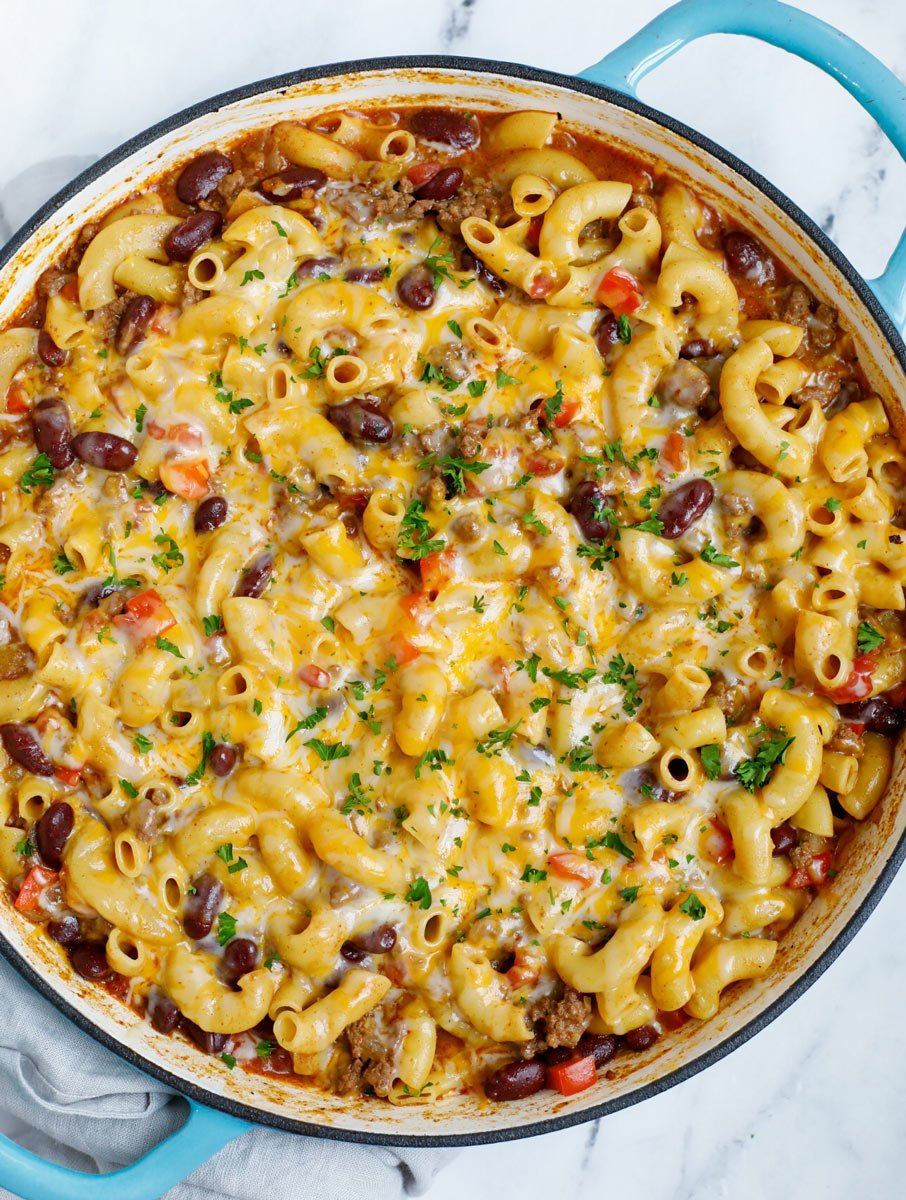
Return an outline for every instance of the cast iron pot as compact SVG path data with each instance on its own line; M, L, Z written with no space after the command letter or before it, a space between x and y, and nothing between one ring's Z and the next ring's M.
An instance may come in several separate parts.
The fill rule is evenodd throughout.
M559 111L564 119L668 164L670 169L753 231L821 298L839 309L874 387L885 396L906 397L906 234L881 278L868 284L807 216L768 182L721 147L635 99L634 86L653 67L699 36L718 32L750 35L784 48L829 72L866 107L906 158L906 89L886 68L852 41L819 20L773 0L682 0L578 79L501 62L443 57L384 58L313 68L237 89L181 112L123 145L73 181L28 222L0 253L0 324L10 317L73 232L193 153L279 120L377 103L431 103L482 109L536 108ZM906 853L906 805L900 804L905 774L900 754L887 796L857 831L838 876L783 939L774 965L766 978L734 990L715 1020L688 1024L646 1052L616 1060L613 1075L572 1099L546 1090L523 1101L494 1106L473 1095L435 1106L396 1107L356 1097L330 1097L280 1080L227 1071L219 1061L157 1033L113 998L81 981L8 905L0 906L0 953L70 1020L128 1061L189 1098L189 1117L181 1129L137 1164L101 1178L56 1168L0 1137L0 1180L27 1200L80 1199L150 1200L162 1194L254 1122L308 1135L392 1145L469 1145L534 1135L606 1115L675 1085L722 1057L764 1027L818 978L856 932L887 888ZM892 413L898 434L906 440L906 414L899 408Z

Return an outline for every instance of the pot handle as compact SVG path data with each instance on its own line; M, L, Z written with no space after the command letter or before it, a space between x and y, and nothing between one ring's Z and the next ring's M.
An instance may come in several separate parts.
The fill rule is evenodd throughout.
M876 121L902 157L906 160L906 86L897 76L859 44L825 22L777 0L680 0L593 66L581 72L579 77L636 97L636 86L647 74L687 44L706 35L718 33L751 36L785 50L817 66L838 81ZM868 282L902 334L906 335L906 235L904 231L882 275Z
M4 1136L0 1136L0 1184L24 1200L105 1200L157 1200L230 1142L251 1128L249 1124L231 1116L190 1101L188 1117L181 1127L137 1162L105 1175L89 1174L47 1162Z

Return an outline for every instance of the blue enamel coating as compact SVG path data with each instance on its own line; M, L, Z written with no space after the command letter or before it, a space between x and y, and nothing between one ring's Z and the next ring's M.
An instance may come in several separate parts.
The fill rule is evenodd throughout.
M813 16L775 0L679 0L606 57L580 74L581 78L636 96L637 85L647 74L687 44L703 36L719 33L750 36L781 48L817 66L838 81L876 121L902 157L906 160L906 85L869 52L835 28ZM906 335L906 235L905 231L881 276L869 283L900 331Z
M23 1200L153 1200L157 1200L230 1142L251 1128L248 1123L189 1101L189 1114L183 1126L136 1163L105 1175L87 1174L46 1162L5 1137L0 1136L0 1184Z

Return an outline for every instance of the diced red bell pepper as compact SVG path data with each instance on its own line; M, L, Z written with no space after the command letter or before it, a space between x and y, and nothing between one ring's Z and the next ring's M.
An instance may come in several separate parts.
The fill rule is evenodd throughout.
M877 665L876 659L869 655L860 655L854 659L852 669L844 684L836 689L828 689L827 694L838 704L850 703L864 699L870 695L872 690L872 677Z
M559 455L540 453L529 455L525 463L527 472L539 478L552 476L563 470L565 462Z
M574 852L560 852L549 856L547 860L550 870L559 877L570 881L579 882L586 886L595 882L599 877L600 869L592 862L582 855Z
M620 267L613 267L606 273L598 287L596 298L599 304L607 307L617 316L629 314L637 310L642 304L641 283L630 271Z
M391 635L389 644L390 648L390 654L398 666L402 666L411 662L422 653L408 638L398 633Z
M301 667L298 672L298 678L309 687L324 689L328 687L330 683L330 677L327 671L314 664L306 664Z
M420 560L419 566L423 588L429 592L435 592L440 590L450 582L454 574L455 556L453 551L448 548L442 551L431 553Z
M175 618L155 589L147 589L126 601L126 611L113 618L114 625L127 631L138 641L142 643L154 638L176 624Z
M24 388L19 384L14 382L8 387L6 395L6 409L8 413L19 415L26 413L30 410L28 395Z
M68 787L73 787L77 786L81 779L82 771L82 767L72 768L58 765L55 769L55 774L58 780Z
M571 423L579 409L579 404L577 400L573 399L568 399L563 402L559 411L554 418L554 426L561 428L566 426Z
M686 441L682 434L674 431L667 438L661 455L675 471L683 470L687 464Z
M168 491L186 500L197 500L207 495L210 476L210 472L206 459L193 462L186 462L179 460L164 460L160 466L160 479Z
M541 299L550 294L557 286L557 279L542 272L532 282L527 290L529 295L533 299Z
M546 1074L548 1086L564 1096L572 1096L592 1086L596 1080L595 1062L592 1054L584 1057L578 1057L547 1067Z
M41 896L45 890L58 880L59 874L47 867L40 865L33 866L26 876L15 902L15 907L18 911L27 912L37 907Z

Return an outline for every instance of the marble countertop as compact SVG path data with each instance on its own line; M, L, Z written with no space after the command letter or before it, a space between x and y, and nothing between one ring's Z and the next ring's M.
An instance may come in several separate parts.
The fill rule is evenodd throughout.
M906 1045L898 1032L906 983L906 950L899 919L906 906L906 875L901 874L854 942L803 998L746 1046L701 1075L648 1102L598 1122L540 1138L462 1152L435 1181L429 1200L514 1194L593 1197L604 1189L650 1200L750 1200L803 1193L811 1200L900 1195L902 1114L906 1109ZM598 1L471 0L336 0L334 21L325 19L325 4L307 0L255 17L245 0L158 0L154 5L113 0L2 0L10 37L0 82L0 111L11 114L0 138L0 241L75 170L142 128L197 100L245 82L314 64L373 55L445 52L529 63L569 73L586 68L666 6L663 0ZM901 229L906 168L872 122L845 93L814 70L769 47L719 36L687 49L643 85L642 98L711 136L760 170L814 217L865 275L878 274ZM906 7L883 0L800 0L799 6L841 27L902 75L906 72Z

